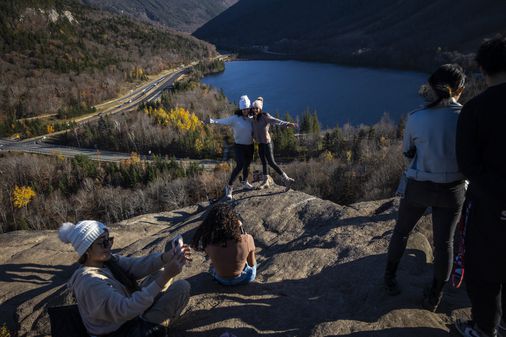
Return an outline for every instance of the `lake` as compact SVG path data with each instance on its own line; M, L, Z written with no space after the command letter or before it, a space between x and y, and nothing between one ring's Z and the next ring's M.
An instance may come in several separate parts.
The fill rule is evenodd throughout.
M423 104L423 100L417 93L420 86L426 82L428 75L423 73L382 69L348 67L317 62L240 60L225 63L225 72L205 77L202 82L222 89L230 101L237 103L241 95L247 94L252 101L259 96L264 97L264 111L274 114L278 113L283 117L287 111L293 116L302 115L305 110L316 111L323 128L334 127L336 123L366 124L373 124L379 121L384 114L388 113L391 119L397 121L401 116Z

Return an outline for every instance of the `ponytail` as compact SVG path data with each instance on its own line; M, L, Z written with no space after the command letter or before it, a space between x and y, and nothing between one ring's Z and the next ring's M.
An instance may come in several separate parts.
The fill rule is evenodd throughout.
M430 76L428 80L429 84L436 95L437 96L436 100L430 103L425 107L430 108L437 106L443 101L449 99L453 97L455 92L460 89L464 87L466 77L462 67L456 64L446 64L441 66Z

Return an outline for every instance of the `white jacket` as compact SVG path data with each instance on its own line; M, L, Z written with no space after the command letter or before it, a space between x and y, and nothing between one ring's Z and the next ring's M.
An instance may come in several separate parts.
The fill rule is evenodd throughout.
M217 124L231 126L233 127L234 140L236 144L249 145L253 144L253 131L252 118L246 118L237 115L233 115L228 117L220 119L210 119L210 124Z

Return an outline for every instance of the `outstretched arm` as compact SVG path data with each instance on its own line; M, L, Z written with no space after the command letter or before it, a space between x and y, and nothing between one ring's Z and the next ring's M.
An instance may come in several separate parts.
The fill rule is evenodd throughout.
M268 123L272 125L276 125L288 127L297 127L297 125L295 123L284 121L280 119L276 118L271 115L267 113L266 112L265 116L267 123Z
M214 119L210 118L209 121L210 124L214 124L225 125L229 126L233 124L235 119L236 119L235 115L233 115L228 117L219 119Z

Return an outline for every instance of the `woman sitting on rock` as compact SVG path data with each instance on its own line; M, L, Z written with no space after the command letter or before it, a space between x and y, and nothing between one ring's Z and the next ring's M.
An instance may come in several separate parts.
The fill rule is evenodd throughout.
M124 257L110 253L114 238L109 236L109 229L103 224L96 221L82 221L76 224L64 223L59 230L59 238L66 243L71 243L79 256L79 262L82 266L76 270L68 283L69 289L75 297L82 320L89 334L100 336L129 336L133 337L148 336L166 336L166 329L173 320L177 319L189 300L190 286L186 280L179 280L172 284L172 278L179 274L185 264L190 258L190 250L187 245L179 246L165 253L154 253L144 257ZM147 276L151 276L140 287L136 281Z
M453 262L453 238L464 200L465 190L464 176L458 169L455 147L456 141L457 122L462 106L457 102L464 90L465 74L459 65L447 64L438 68L430 77L428 81L436 99L425 107L409 114L404 134L403 149L404 155L412 160L405 173L408 179L404 196L400 202L398 217L389 245L385 277L385 290L391 295L399 294L400 290L396 280L396 272L401 258L405 250L409 236L418 221L429 207L432 209L432 215L434 246L434 273L432 285L425 290L423 302L426 309L435 311L442 297L444 284L449 280Z
M287 175L277 164L274 159L273 146L269 132L270 125L277 125L295 128L298 126L294 123L288 122L275 118L268 113L263 112L263 97L259 97L252 104L251 109L254 115L253 124L253 133L255 142L258 144L259 156L262 163L263 175L263 181L260 188L270 187L269 186L267 163L282 177L285 185L287 189L294 180Z
M255 247L254 240L252 236L244 232L241 221L233 209L228 204L218 204L212 208L196 232L193 238L192 244L194 248L207 253L211 260L211 265L210 272L214 279L219 283L226 286L245 284L253 281L256 276L256 268Z

